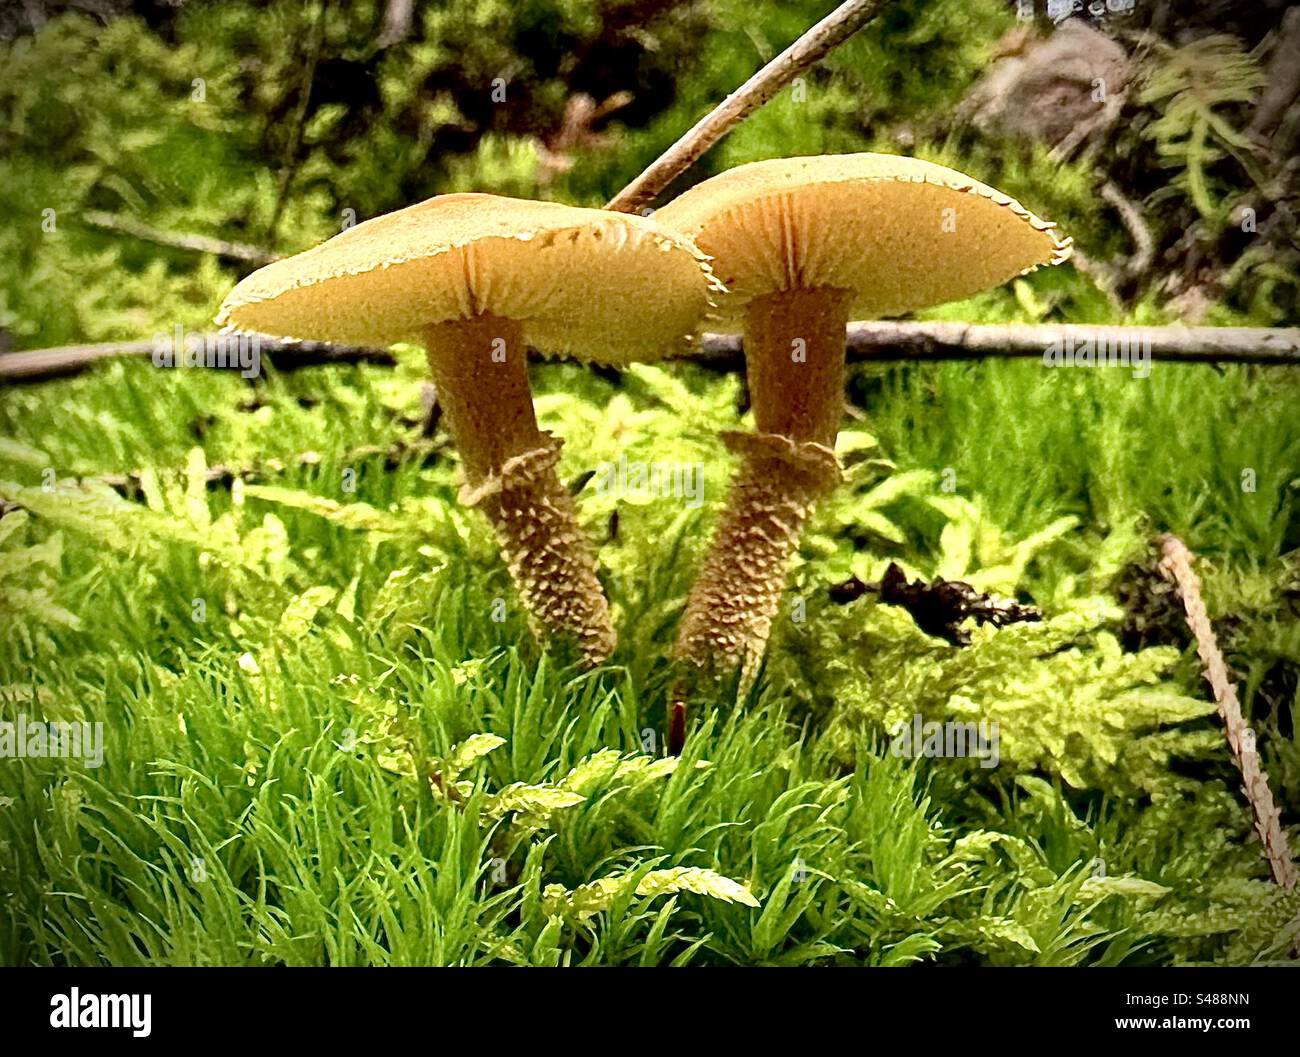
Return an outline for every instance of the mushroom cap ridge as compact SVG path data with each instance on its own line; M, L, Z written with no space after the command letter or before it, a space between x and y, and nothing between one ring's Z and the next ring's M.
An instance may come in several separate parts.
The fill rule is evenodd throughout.
M852 318L888 316L967 297L1046 264L1059 264L1069 257L1070 242L1011 198L955 170L914 158L868 153L771 159L734 167L692 188L656 212L654 218L691 238L712 260L714 272L726 289L709 324L735 327L744 305L754 297L795 288L827 286L852 290Z
M691 335L709 305L716 286L704 256L683 236L641 216L484 194L448 194L366 221L311 249L263 267L242 280L226 298L215 320L225 326L295 339L373 345L418 339L423 326L489 312L521 322L525 342L544 353L612 363L657 358Z

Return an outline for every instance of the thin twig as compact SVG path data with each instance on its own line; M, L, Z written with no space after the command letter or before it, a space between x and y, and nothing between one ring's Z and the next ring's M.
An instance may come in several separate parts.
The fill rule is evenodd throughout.
M1148 352L1151 362L1245 363L1300 366L1300 329L1201 327L1152 327L1020 324L972 324L957 322L863 321L849 323L846 334L846 356L849 362L880 362L1044 358L1049 349L1071 350L1077 364L1085 347L1100 364L1127 350L1128 365L1136 369ZM107 357L151 355L153 340L59 347L0 354L0 382L33 382L72 375ZM259 336L261 354L273 356L280 371L321 364L363 362L392 367L398 361L384 349L333 345L316 342L293 342ZM744 369L743 344L738 335L704 334L699 347L680 357L720 373Z
M1154 240L1138 206L1125 196L1121 190L1111 181L1105 181L1101 188L1101 195L1116 211L1133 240L1135 252L1121 270L1130 279L1141 277L1149 268L1154 258Z
M1192 554L1177 536L1167 535L1161 539L1160 571L1176 585L1182 598L1189 626L1193 632L1206 678L1212 689L1233 759L1242 777L1243 791L1249 801L1256 831L1261 840L1273 881L1288 891L1297 885L1297 872L1265 772L1261 769L1254 733L1245 724L1235 686L1230 679L1202 598L1199 579L1192 567Z
M1152 265L1155 253L1154 240L1138 206L1133 202L1112 182L1103 178L1100 195L1115 210L1133 241L1134 252L1121 261L1097 261L1076 247L1071 260L1075 268L1090 277L1117 313L1123 312L1124 304L1119 293L1121 286L1143 277Z
M12 384L36 382L79 374L100 360L121 357L145 357L153 354L157 341L150 340L67 346L0 354L0 382ZM395 366L397 361L392 353L384 349L335 345L317 342L295 342L259 336L258 355L271 357L277 369L284 371L319 365L363 362L381 366ZM215 335L204 335L205 343L215 340ZM239 369L232 361L231 369Z
M861 321L849 323L846 334L846 357L849 362L883 362L925 360L963 360L1035 358L1053 362L1048 356L1060 350L1062 363L1082 363L1086 350L1094 363L1129 364L1136 369L1148 354L1152 362L1256 363L1300 366L1300 329L1201 327L1094 326L1079 324L972 324L959 322ZM705 334L694 360L711 369L727 371L743 368L743 346L740 336Z
M698 122L653 163L609 202L606 209L635 213L652 200L731 129L769 101L801 72L819 60L875 17L888 0L850 0L838 7L762 68Z
M320 0L317 6L307 46L307 57L303 68L298 97L290 124L290 135L286 145L281 169L277 179L277 189L271 216L268 222L265 239L268 244L274 244L277 230L297 168L298 158L314 79L324 40L324 24L328 0Z
M245 261L260 266L275 260L276 255L265 249L250 244L219 239L203 235L170 232L131 218L94 210L88 210L80 214L80 219L89 226L116 234L121 234L171 248L214 255L230 259Z

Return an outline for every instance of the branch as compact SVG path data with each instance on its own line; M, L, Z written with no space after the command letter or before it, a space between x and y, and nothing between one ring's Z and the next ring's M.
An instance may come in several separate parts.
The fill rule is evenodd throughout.
M315 75L324 41L324 23L328 0L319 0L307 44L307 56L302 73L297 100L290 124L290 135L286 145L281 168L277 178L277 187L272 211L265 234L266 241L273 245L275 241L277 228L287 202L289 190L297 171L297 163Z
M1049 347L1080 349L1085 343L1104 359L1104 350L1149 349L1151 362L1247 363L1300 366L1300 329L1201 327L1152 327L1010 324L975 324L956 322L861 321L848 324L845 355L849 362L884 362L1042 358ZM156 342L149 340L41 349L0 354L0 382L31 382L77 374L102 358L151 356ZM360 362L393 367L397 359L389 350L308 342L296 342L259 336L259 353L275 357L278 370L290 370L313 365ZM744 354L740 336L705 333L698 350L677 357L719 372L743 370ZM204 334L205 342L216 336Z
M1261 840L1274 882L1285 889L1293 889L1297 883L1297 873L1271 792L1266 773L1262 771L1253 733L1246 725L1234 685L1230 679L1201 595L1199 579L1191 566L1192 554L1177 536L1167 535L1161 541L1160 572L1175 584L1182 598L1188 623L1196 639L1198 652L1206 678L1212 689L1233 759L1242 777L1243 790L1250 804L1256 831Z
M1152 264L1155 253L1154 241L1139 208L1111 181L1105 181L1101 189L1101 196L1115 209L1134 242L1135 253L1120 270L1130 279L1142 277Z
M625 212L636 212L652 200L731 129L769 101L801 72L819 60L872 19L889 0L848 0L801 36L787 49L762 68L698 122L640 175L615 196L604 208Z
M1138 207L1112 182L1104 180L1100 196L1115 209L1134 243L1134 253L1121 262L1095 260L1076 246L1070 261L1076 269L1091 279L1099 291L1104 295L1115 312L1122 313L1125 307L1119 291L1121 286L1142 278L1151 266L1155 253L1154 241Z
M1046 350L1055 347L1078 350L1087 342L1097 356L1106 350L1149 349L1151 360L1168 362L1255 363L1300 366L1300 329L1196 327L1154 327L1016 324L974 324L958 322L863 321L849 323L846 335L846 357L849 362L886 362L920 360L967 360L1044 357ZM705 334L696 360L713 370L728 371L743 367L743 347L739 336Z
M67 346L0 354L0 381L12 384L34 382L79 374L100 360L121 357L147 357L152 355L157 342L150 340ZM334 345L317 342L297 342L261 337L258 347L259 355L272 357L278 370L287 371L315 365L363 362L383 366L396 366L396 359L388 350Z
M99 211L89 210L79 215L82 221L92 227L117 234L121 234L167 247L208 254L247 262L260 266L277 259L276 255L265 249L245 243L227 241L202 235L171 233L134 219Z

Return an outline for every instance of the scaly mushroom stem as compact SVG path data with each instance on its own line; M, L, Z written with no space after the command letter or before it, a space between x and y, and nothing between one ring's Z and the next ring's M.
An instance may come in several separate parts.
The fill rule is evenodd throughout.
M560 442L538 429L527 372L527 356L519 322L487 314L427 326L423 335L438 398L463 463L466 483L460 494L462 504L480 507L491 520L506 561L538 639L574 639L585 661L593 666L608 658L615 645L615 634L590 545L578 523L573 499L556 474Z
M724 433L724 442L741 457L720 522L687 603L673 656L691 669L718 677L740 668L742 690L753 680L778 608L787 568L812 505L841 480L833 449L843 407L845 329L849 308L849 292L830 288L780 292L755 299L747 306L744 330L749 385L758 433ZM679 689L674 707L679 713L687 690ZM671 722L679 727L683 718L675 714Z

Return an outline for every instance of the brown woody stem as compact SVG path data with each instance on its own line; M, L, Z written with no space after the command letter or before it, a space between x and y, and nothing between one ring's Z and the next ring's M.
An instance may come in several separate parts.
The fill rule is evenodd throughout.
M817 498L833 488L841 476L833 450L843 405L845 327L849 307L847 291L824 288L777 293L753 300L747 308L744 337L750 390L758 433L723 435L740 459L720 521L688 601L674 655L690 669L719 676L740 668L743 688L751 682L764 651L779 604L789 561L797 545L805 520Z
M490 520L538 639L574 639L587 663L594 665L608 658L616 642L607 602L598 579L592 549L577 520L573 499L556 474L560 443L538 429L527 372L527 354L519 322L487 314L428 326L424 338L438 399L463 462L466 483L459 496L464 504L480 507Z

